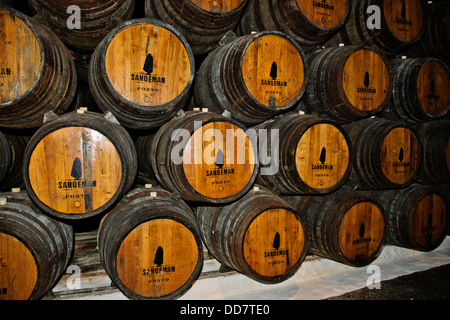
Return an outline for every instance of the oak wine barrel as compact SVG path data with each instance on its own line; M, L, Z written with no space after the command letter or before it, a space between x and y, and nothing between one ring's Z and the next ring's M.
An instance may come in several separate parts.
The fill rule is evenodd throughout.
M401 247L421 251L431 251L438 247L446 237L450 218L449 204L441 193L433 190L425 185L414 184L404 189L379 191L372 193L375 199L384 207L389 219L389 227L387 243Z
M0 132L0 157L1 161L0 166L0 189L4 191L8 191L12 188L24 188L22 170L24 153L27 145L31 137L14 134L4 134Z
M0 5L0 24L2 28L0 35L2 40L0 46L0 127L17 128L35 128L42 124L44 114L49 111L60 114L66 111L71 105L76 94L77 78L73 61L68 51L60 40L48 29L33 19L11 8Z
M226 110L231 113L231 117L246 125L254 125L262 122L294 106L301 98L306 88L306 59L303 51L294 40L285 34L273 30L240 37L210 53L201 65L195 80L193 105L221 114Z
M87 0L74 2L70 2L65 0L27 0L32 11L40 16L41 21L45 24L64 42L67 47L93 51L101 40L115 27L124 21L129 20L132 16L134 8L134 0ZM79 26L76 25L78 17L79 19ZM76 5L76 8L71 8L71 5Z
M350 16L350 12L352 0L341 0L328 2L324 1L292 0L249 0L249 3L237 27L237 31L239 35L249 34L253 31L258 32L267 30L274 31L282 31L295 39L302 47L307 52L326 41L342 28L347 22Z
M392 74L388 59L381 51L365 46L354 45L328 48L308 54L307 60L309 65L308 82L306 92L296 109L311 114L331 118L341 123L350 122L379 113L388 105L392 94Z
M150 129L160 127L174 116L186 104L193 82L195 67L194 58L189 45L184 37L174 28L168 24L152 19L135 19L123 23L110 32L97 47L90 60L88 79L93 98L103 111L110 111L124 127L135 129Z
M197 202L220 203L232 202L243 196L251 187L256 179L259 166L257 150L257 146L252 136L247 135L245 126L234 120L211 112L190 111L181 116L176 117L159 129L156 134L138 137L136 144L139 162L139 171L153 175L162 186L172 192L178 192L182 199Z
M335 192L327 195L301 196L286 196L282 198L295 208L303 219L308 236L309 252L347 265L359 267L367 265L374 261L382 251L386 242L388 226L387 216L382 206L371 198L360 192L345 186Z
M129 134L108 112L103 115L91 112L81 112L77 111L49 119L32 137L25 151L23 169L24 183L32 201L43 211L57 218L72 220L85 219L102 213L106 210L130 189L136 176L137 168L136 152L133 143Z
M235 202L225 206L203 207L197 207L197 219L200 231L205 244L211 254L221 263L241 273L254 280L264 283L272 284L284 281L294 275L300 267L305 258L308 246L305 231L302 220L294 209L282 199L261 186L256 186L243 197Z
M449 69L445 63L438 59L428 57L418 58L396 59L391 61L393 76L393 89L392 100L389 105L382 114L383 118L410 123L422 122L436 120L445 117L450 108L450 74Z
M444 61L448 64L450 64L450 52L448 49L450 46L450 2L446 1L428 1L428 2L425 8L427 19L424 28L424 32L419 41L407 49L403 52L410 57L434 57Z
M325 43L324 46L337 46L340 42L349 45L359 45L361 44L380 49L384 53L389 56L399 53L408 47L418 42L422 36L424 29L425 20L424 13L424 2L421 0L406 0L402 1L390 0L361 0L352 2L351 14L348 21L342 29ZM379 11L368 10L372 6L379 7ZM377 19L381 24L378 26L372 26Z
M252 128L256 130L259 141L259 155L261 160L260 171L257 182L278 194L322 194L334 191L343 185L349 175L351 167L352 147L346 132L339 125L328 119L296 113L286 113ZM263 157L270 157L270 163L263 163Z
M40 299L57 284L60 278L64 273L72 256L74 239L72 227L42 213L31 201L25 191L2 193L0 199L0 300L35 300Z
M380 118L367 118L343 125L344 130L346 130L352 142L354 154L352 165L352 170L347 183L356 189L387 189L404 188L411 184L416 180L417 174L422 164L423 154L422 146L417 133L414 129L400 122L395 122Z
M131 191L102 219L98 232L98 246L102 263L109 276L120 290L130 299L175 299L187 292L197 279L203 266L203 251L202 242L193 211L183 202L166 190L154 186L150 188L136 188Z
M171 25L181 32L191 46L194 55L200 55L210 52L218 46L220 41L229 30L233 30L241 17L248 0L217 0L213 1L207 0L145 0L145 13L146 17L161 20Z
M431 121L415 125L413 128L417 131L418 137L423 147L423 163L417 175L417 183L426 184L450 183L450 121Z

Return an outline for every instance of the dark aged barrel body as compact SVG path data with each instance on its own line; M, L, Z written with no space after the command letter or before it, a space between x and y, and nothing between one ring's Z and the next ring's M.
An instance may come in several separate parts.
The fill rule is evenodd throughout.
M108 34L97 47L91 59L89 69L89 83L93 98L101 109L111 111L123 126L134 129L150 129L159 127L168 121L184 106L187 101L193 81L195 69L193 55L189 45L183 36L170 25L154 19L135 19L123 23Z
M121 200L119 204L102 219L98 234L98 245L102 264L110 277L121 291L130 299L148 300L153 299L172 299L177 298L189 290L197 279L201 271L203 263L203 249L200 234L197 227L194 213L184 202L165 190L158 187L136 188L131 191Z
M48 121L33 135L25 151L23 170L24 183L31 198L42 211L59 218L66 219L84 219L102 213L129 190L135 178L137 170L136 152L131 138L126 130L110 117L111 113L100 114L88 112L80 113L69 113Z
M294 113L288 113L265 122L255 127L259 140L259 145L261 164L260 174L257 181L276 193L283 194L321 194L331 192L339 188L346 180L350 172L352 148L349 138L339 125L328 119ZM267 164L266 156L271 161Z
M447 1L434 1L431 3L427 3L425 10L426 10L427 20L424 27L424 32L419 41L407 49L403 52L410 57L434 57L442 60L449 64L450 64L450 52L448 49L450 46L450 3Z
M254 125L262 122L294 106L301 98L306 88L306 59L302 50L293 39L283 33L271 31L254 34L241 37L224 46L217 49L206 58L196 76L194 94L194 104L221 114L226 110L231 113L231 117L246 125Z
M425 184L450 183L450 121L429 121L431 122L422 123L415 125L413 128L417 131L418 137L423 147L423 163L417 175L417 183Z
M450 108L450 73L447 65L438 59L426 57L421 58L395 59L391 61L393 76L393 89L392 100L388 107L382 115L383 117L397 121L412 123L422 122L436 120L445 116Z
M324 44L326 47L333 46L337 46L340 42L349 45L357 45L362 44L381 49L387 55L393 55L416 43L421 38L425 19L424 12L423 1L419 0L407 0L403 1L387 0L362 0L360 1L353 1L350 18L343 28L334 36ZM381 20L379 26L374 25L374 19Z
M8 191L12 188L23 187L23 179L22 170L24 151L31 137L26 136L7 134L3 135L0 131L0 159L2 159L0 165L0 190Z
M28 299L33 300L42 298L46 293L54 287L64 273L71 258L74 240L71 226L49 217L41 212L30 200L24 190L19 192L4 193L0 194L0 259L2 266L0 270L0 285L1 291L0 300L23 300Z
M302 221L296 211L283 200L263 187L257 186L252 189L246 195L234 203L221 207L199 207L197 211L197 219L203 240L209 251L222 263L257 281L264 283L279 283L294 275L301 265L305 258L307 250L306 236Z
M134 0L86 0L73 2L62 0L28 0L28 4L33 11L40 15L40 19L69 47L86 50L94 50L100 41L115 27L123 21L130 19L132 15L134 7ZM77 18L79 18L79 25L77 25ZM76 8L71 6L76 4Z
M145 13L147 17L157 19L165 22L173 26L183 34L191 46L194 55L200 55L211 51L218 46L220 41L229 30L233 30L240 18L247 3L247 0L219 0L215 1L203 0L190 0L186 1L182 0L147 0L145 4Z
M371 193L375 198L385 209L389 219L389 231L387 242L394 245L420 251L432 251L440 245L446 236L450 217L449 205L444 196L425 185L414 184L404 189L386 191L388 190Z
M250 0L247 8L237 28L238 34L242 35L249 34L253 31L263 31L268 30L275 31L281 31L293 37L302 47L305 51L309 51L318 45L324 42L331 37L340 29L345 25L350 16L351 0L340 0L328 2L322 1L296 0L287 0L283 1L271 0Z
M421 145L415 130L401 123L379 118L369 118L360 120L343 125L349 136L352 143L354 154L351 173L349 177L348 184L355 188L362 189L382 189L403 188L409 185L415 181L419 169L422 163L423 153Z
M392 92L392 74L388 59L381 51L365 46L356 46L349 46L329 48L309 54L307 59L309 64L308 83L306 92L297 109L322 116L329 117L343 123L365 118L380 112L388 105Z
M380 204L363 194L345 186L332 194L318 196L288 196L282 197L295 208L303 219L308 232L309 252L352 266L366 266L376 259L383 249L387 235L388 220L384 210Z
M151 168L151 174L167 189L172 192L178 192L184 200L214 203L225 203L234 201L241 197L249 190L256 179L259 166L256 143L251 136L247 135L246 130L240 123L226 117L209 112L199 112L193 111L171 121L161 127L155 135L138 137L145 140L136 143L138 150L141 171L145 171Z
M0 127L17 128L25 128L36 127L42 124L44 113L51 110L58 114L65 112L73 102L76 92L76 82L77 78L74 64L68 51L59 39L49 30L36 21L13 9L5 6L0 6L0 24L2 28L0 48Z

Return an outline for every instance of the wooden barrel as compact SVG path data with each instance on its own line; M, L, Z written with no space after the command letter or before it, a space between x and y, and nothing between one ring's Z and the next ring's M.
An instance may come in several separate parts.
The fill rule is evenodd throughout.
M101 213L107 209L130 189L135 178L137 170L136 152L131 138L125 129L119 125L110 113L100 114L89 112L80 113L72 112L48 121L33 135L25 151L23 170L25 186L33 202L43 211L58 218L75 220L88 218Z
M307 60L309 65L308 84L305 94L296 109L324 117L329 117L341 123L353 121L379 113L388 105L392 95L392 70L386 57L381 51L365 46L358 45L328 48L309 54Z
M193 55L189 45L181 34L171 26L163 22L151 19L135 19L123 23L107 35L98 46L91 58L88 79L92 94L96 102L101 109L111 111L123 126L135 129L147 129L156 128L162 125L172 118L184 105L187 101L193 81L195 69Z
M259 282L272 284L282 282L294 275L300 267L305 258L308 246L306 233L302 220L294 209L279 197L262 187L256 186L243 197L234 203L225 206L201 207L197 208L197 221L204 243L212 255L221 263Z
M432 251L440 245L446 236L450 219L450 214L449 205L444 196L425 185L414 184L404 189L384 191L372 193L376 200L384 207L389 219L389 227L387 243L398 246L420 251Z
M324 42L331 37L346 24L350 16L351 0L325 1L287 0L282 1L274 0L249 0L248 6L237 28L238 35L250 34L253 30L257 32L266 30L275 31L282 31L295 39L302 47L307 52Z
M134 0L86 0L73 3L63 0L27 0L29 5L33 12L39 15L41 20L69 47L74 48L93 51L102 39L115 27L121 23L131 18L134 8ZM76 25L76 18L79 18L79 25ZM76 9L70 6L76 4Z
M356 189L387 189L404 188L414 182L423 160L423 150L416 131L402 123L379 118L369 118L342 125L348 133L352 142L354 154L352 165L352 170L347 183Z
M226 110L231 113L232 117L245 125L254 125L262 122L294 106L301 98L306 88L306 59L302 50L293 39L285 34L274 31L267 31L238 38L224 46L217 49L205 59L196 75L193 104L221 114Z
M340 42L349 45L357 45L361 44L380 49L387 55L391 56L402 51L408 47L418 42L422 36L425 22L423 1L419 0L406 0L402 1L384 0L361 0L352 2L351 14L349 20L339 32L323 45L326 46L337 46ZM380 22L379 28L370 26L377 20ZM368 10L370 6L376 6L380 9L378 11Z
M25 191L4 193L0 194L0 261L1 265L0 272L0 300L33 300L42 298L46 293L56 285L60 278L64 274L72 255L74 241L72 227L42 213L30 200Z
M412 46L406 49L404 53L410 57L434 57L444 61L448 64L450 64L450 52L448 49L450 46L450 3L447 1L428 1L428 2L425 8L427 19L424 28L424 32L419 41Z
M374 261L382 251L387 237L388 223L387 216L382 206L371 198L360 192L345 186L335 192L327 195L315 196L288 196L282 197L297 210L304 221L309 243L309 252L351 266L365 266Z
M220 41L228 31L233 30L241 17L248 0L217 0L213 1L205 0L162 0L147 0L145 3L145 11L146 17L157 19L165 22L171 25L181 32L191 46L194 55L200 55L211 51L217 47Z
M22 169L25 149L31 137L14 134L0 134L0 142L0 152L2 160L0 164L0 189L4 191L8 191L12 188L20 188L24 187ZM6 165L6 171L5 168L5 163ZM2 173L3 175L3 181L2 178Z
M429 122L421 123L414 126L413 128L417 131L418 137L423 147L423 163L417 174L417 183L425 184L450 183L450 121L431 121Z
M98 231L98 246L102 263L109 276L117 286L130 299L173 299L180 296L190 289L200 274L203 264L203 252L202 241L199 233L194 214L187 205L169 192L158 187L132 189L116 207L103 218Z
M143 143L151 149L138 149L139 159L147 163L146 167L141 165L140 170L145 172L151 164L152 173L165 188L172 192L178 192L184 200L213 203L225 203L234 201L241 197L249 190L256 179L259 166L256 143L252 136L247 135L246 130L240 123L229 118L210 112L203 112L191 111L182 116L175 118L160 128L156 134L140 139L151 139L151 142Z
M48 29L44 27L33 19L9 7L0 6L0 24L2 28L0 48L0 55L2 59L0 70L0 127L19 128L37 127L42 124L44 113L51 110L58 114L65 112L69 107L74 99L76 91L76 73L74 64L67 50L60 40Z
M395 59L391 61L392 71L394 75L393 80L393 88L392 101L382 114L384 118L410 123L430 121L442 118L447 114L450 107L450 73L446 64L440 60L435 58L425 57L423 58Z
M328 119L294 113L287 113L254 127L259 139L259 155L261 160L260 171L257 181L274 192L280 194L322 194L331 192L341 187L350 173L352 149L349 137L345 131L339 125ZM270 157L270 163L263 163L263 157Z

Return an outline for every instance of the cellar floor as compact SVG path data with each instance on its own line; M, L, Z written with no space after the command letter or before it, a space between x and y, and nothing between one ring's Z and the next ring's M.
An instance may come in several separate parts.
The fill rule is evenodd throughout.
M332 299L342 300L367 299L392 299L396 300L425 299L450 299L450 236L447 236L443 243L432 252L422 252L386 245L379 257L371 265L356 268L315 256L308 256L296 274L282 283L269 285L262 284L232 270L223 267L204 250L205 260L202 273L191 289L178 299L181 300L315 300ZM54 289L45 296L42 300L123 300L127 299L111 282L101 264L97 248L95 232L76 233L74 254L71 264ZM438 294L443 291L448 294ZM421 286L425 281L426 287ZM438 287L443 287L442 291Z

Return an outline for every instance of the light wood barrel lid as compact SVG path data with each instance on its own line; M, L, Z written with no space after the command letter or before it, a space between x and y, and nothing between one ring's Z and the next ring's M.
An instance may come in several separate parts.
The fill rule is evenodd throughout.
M420 201L416 209L412 215L411 225L412 237L417 244L422 247L429 247L442 238L442 235L446 233L445 227L448 225L446 220L448 216L445 202L438 194L431 193L420 200Z
M444 112L450 103L450 86L449 75L446 68L441 63L434 61L429 61L422 66L417 79L417 91L420 105L427 114L434 115L438 115Z
M179 222L169 219L154 219L143 223L129 233L120 246L117 256L117 274L124 285L133 292L143 297L162 297L172 293L187 283L194 272L198 261L199 252L197 243L191 231Z
M189 1L191 2L202 9L202 10L213 13L217 13L221 14L233 11L234 10L241 5L244 0L191 0Z
M331 124L325 123L320 123L312 126L303 134L298 143L295 156L297 169L301 179L308 185L313 188L322 189L326 189L334 186L342 179L346 172L350 161L350 150L344 135L338 128Z
M385 232L385 222L384 217L378 206L370 202L360 202L351 207L345 214L339 227L339 246L344 257L350 261L361 261L369 259L375 255L383 241Z
M0 10L0 55L1 59L0 68L0 104L11 101L21 96L28 90L30 90L37 79L41 66L43 62L41 58L41 49L36 35L26 23L10 12L4 10Z
M105 205L116 193L119 188L122 177L122 162L116 148L108 138L98 131L85 127L65 127L49 133L38 143L32 152L29 163L28 172L31 187L39 200L49 208L64 214L82 214L91 212Z
M305 76L305 68L302 56L298 48L293 45L291 41L281 36L270 34L264 34L250 43L243 56L242 63L242 75L247 89L253 98L263 105L274 108L287 106L298 97L302 89Z
M195 130L185 146L183 157L183 170L187 180L194 190L203 196L214 199L221 199L233 196L247 187L253 177L257 158L252 142L245 132L235 124L225 121L214 121L206 124Z
M33 292L37 283L37 275L38 271L36 262L32 254L24 244L14 237L8 234L0 233L0 300L25 300L29 298Z
M387 179L393 183L398 184L404 184L414 177L419 164L419 158L420 152L418 139L409 129L402 127L397 127L390 131L386 136L382 144L380 152L380 158L382 170Z
M283 208L270 209L263 212L252 221L247 230L244 238L243 249L243 253L245 260L250 267L258 274L265 277L276 277L287 273L298 261L301 257L305 242L305 237L302 225L296 216L291 212Z
M310 0L297 0L298 7L305 17L312 23L322 28L332 28L337 26L342 23L348 11L349 1L347 0L332 0L326 1L318 0L314 1Z
M404 42L414 41L419 35L423 25L424 14L422 8L420 0L384 0L384 13L388 27L397 38Z
M361 49L351 54L348 58L344 66L342 80L344 93L347 98L353 107L363 111L371 111L380 107L383 103L389 93L391 82L389 71L385 62L379 54L371 50L365 49Z
M126 100L141 106L158 106L171 102L183 92L191 80L191 65L188 52L182 41L170 30L155 24L142 23L128 26L116 33L107 46L105 57L105 67L108 79L115 91Z

